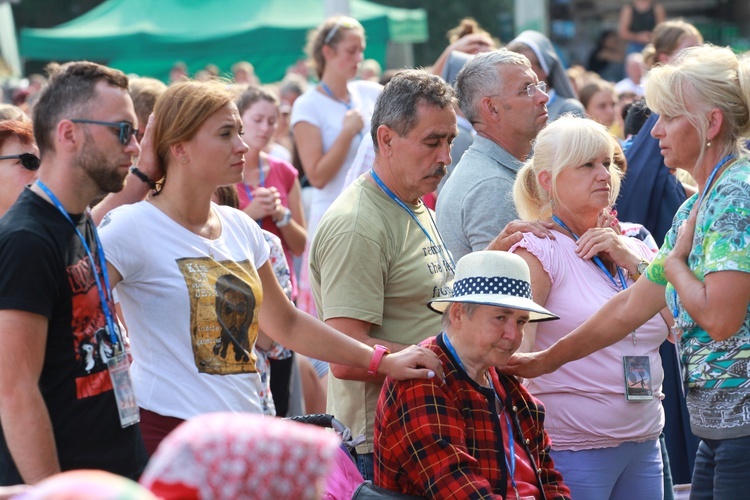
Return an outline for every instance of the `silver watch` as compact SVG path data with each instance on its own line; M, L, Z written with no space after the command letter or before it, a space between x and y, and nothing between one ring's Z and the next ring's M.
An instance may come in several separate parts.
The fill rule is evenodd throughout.
M275 225L280 228L286 226L290 223L292 214L291 215L291 211L289 208L285 208L283 217L279 221L275 221Z
M636 269L636 273L632 277L634 281L638 279L642 275L645 273L649 265L649 262L645 260L641 260L637 265Z

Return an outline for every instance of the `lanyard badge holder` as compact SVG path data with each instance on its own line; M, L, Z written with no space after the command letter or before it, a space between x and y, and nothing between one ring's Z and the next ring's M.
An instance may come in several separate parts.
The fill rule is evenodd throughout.
M124 428L139 422L139 409L135 397L131 379L129 375L129 362L121 340L121 333L115 322L108 300L111 296L111 291L105 259L101 243L96 228L92 226L97 248L97 255L102 275L101 279L97 270L96 262L87 241L55 195L42 181L37 179L36 183L49 198L61 214L70 222L82 244L92 269L106 323L105 329L114 348L114 355L106 361L118 409L121 426Z

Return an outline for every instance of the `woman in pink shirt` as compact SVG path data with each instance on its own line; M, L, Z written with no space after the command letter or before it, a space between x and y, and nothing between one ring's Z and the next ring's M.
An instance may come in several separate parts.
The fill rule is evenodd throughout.
M273 140L277 126L279 111L279 103L276 96L262 88L250 87L237 98L237 104L243 124L243 139L247 144L249 149L245 156L245 165L243 173L243 181L236 185L239 199L239 207L260 224L262 228L280 237L291 275L293 300L297 294L296 279L293 269L292 256L300 256L305 248L307 234L301 199L301 191L297 170L291 165L283 160L270 156L264 151Z
M534 156L519 172L514 189L514 198L519 215L524 220L553 221L555 239L540 238L528 233L511 250L524 258L530 267L535 302L561 316L559 322L528 325L521 349L541 351L578 326L621 290L633 284L654 254L640 241L618 234L602 219L618 194L622 174L614 162L615 139L603 126L589 119L563 116L546 127L536 139ZM545 426L552 439L552 456L570 489L573 499L623 498L661 499L663 494L662 463L658 438L664 424L661 389L663 374L658 349L669 331L663 318L657 315L625 339L584 359L566 365L559 371L527 381L528 390L543 402L547 411Z

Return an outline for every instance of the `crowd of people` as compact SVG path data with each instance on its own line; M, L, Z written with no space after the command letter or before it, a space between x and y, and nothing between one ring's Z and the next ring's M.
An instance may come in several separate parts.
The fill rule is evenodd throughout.
M745 468L750 437L748 357L750 350L750 152L750 59L707 43L689 22L668 19L659 4L638 0L622 9L619 35L628 42L626 77L607 83L613 35L603 36L596 54L602 74L577 81L544 34L526 30L504 45L469 19L448 34L450 43L432 68L386 71L377 83L378 65L364 63L365 29L353 18L335 15L311 33L307 50L314 76L291 74L276 85L261 85L248 61L235 64L231 81L206 72L191 78L176 64L169 84L84 61L53 64L26 108L0 107L0 375L0 497L47 498L52 494L129 495L133 498L351 498L359 484L375 495L440 498L672 499L673 483L691 483L691 499L741 499L750 485ZM338 434L276 417L326 412L342 422Z

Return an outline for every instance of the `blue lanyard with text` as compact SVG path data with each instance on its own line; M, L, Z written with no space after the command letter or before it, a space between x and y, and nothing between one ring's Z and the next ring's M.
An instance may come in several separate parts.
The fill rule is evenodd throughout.
M89 246L85 238L64 208L59 200L53 193L41 180L37 179L36 183L50 199L59 211L72 225L84 248L92 268L103 312L105 316L108 332L114 349L118 344L117 330L115 329L113 316L106 299L111 295L106 262L103 252L102 245L95 227L92 227L97 247L97 252L104 281L103 287L98 273L96 263L92 254Z
M516 458L515 454L513 428L505 408L506 405L500 400L491 377L487 374L490 383L496 400L500 406L506 423L508 434L509 453L503 453L507 467L509 471L512 486L518 499L518 492L515 480ZM453 346L446 332L442 332L442 338L447 348L461 369L468 375L465 368ZM510 455L510 462L507 456Z
M713 169L707 181L706 185L697 202L696 211L696 217L702 202L709 190L717 174L721 168L735 157L733 154L729 154L720 160ZM677 289L673 287L673 316L676 323L679 313Z
M259 183L258 187L265 187L265 180L264 175L262 158L259 158ZM248 203L253 200L253 196L250 188L247 183L243 181L243 185L248 199Z
M606 267L598 256L594 256L592 259L595 263L609 279L614 284L615 288L619 288L613 276ZM579 237L566 225L555 215L553 213L552 219L565 230L569 232L575 241L578 241ZM627 288L627 283L619 266L616 266L619 280L623 291Z
M430 212L428 208L427 211L437 235L440 240L440 245L437 245L427 230L419 220L414 212L387 187L375 172L374 169L370 169L370 173L375 182L381 189L388 196L410 215L423 232L433 247L437 247L440 253L445 257L443 250L444 248L447 253L452 268L451 270L455 268L455 263L451 254L447 250Z

